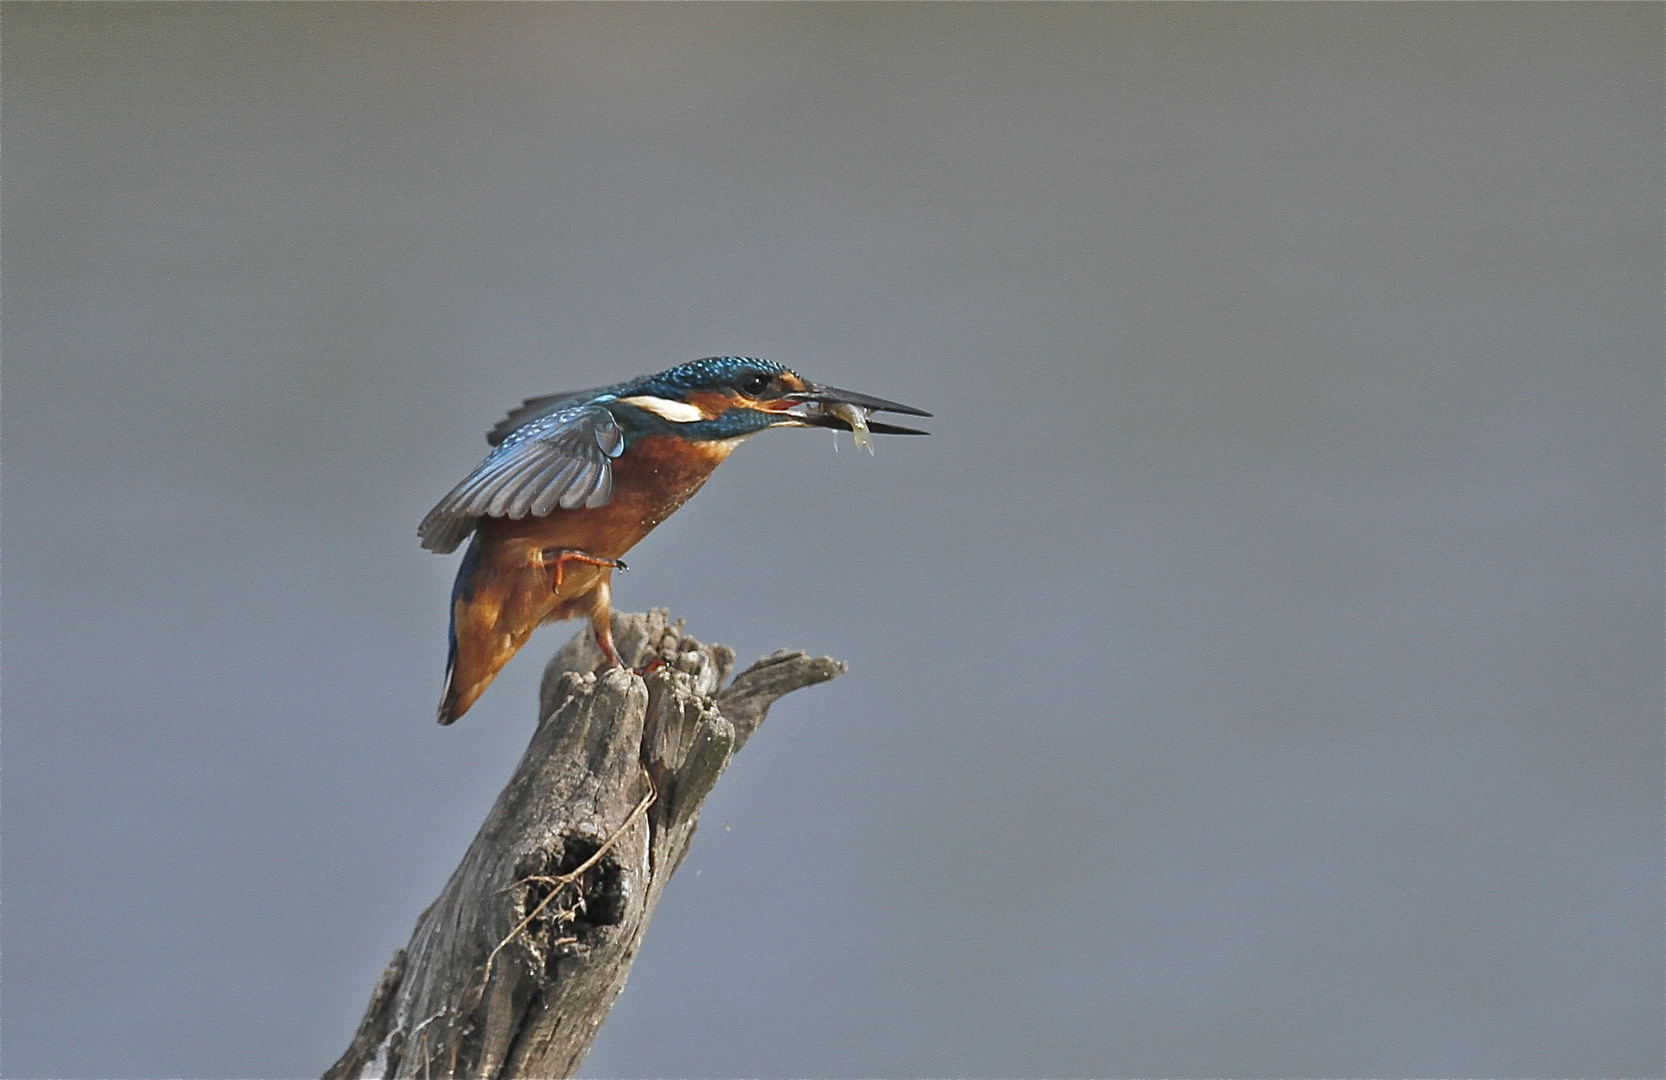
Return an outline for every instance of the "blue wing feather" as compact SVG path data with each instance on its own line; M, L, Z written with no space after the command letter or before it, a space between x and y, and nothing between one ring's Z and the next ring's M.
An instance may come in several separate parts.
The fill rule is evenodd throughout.
M607 504L612 494L611 460L624 451L624 435L613 415L599 404L587 403L549 410L533 416L501 437L488 457L429 512L417 529L423 548L440 553L452 552L473 530L481 517L523 518L529 513L542 517L556 509L594 508Z

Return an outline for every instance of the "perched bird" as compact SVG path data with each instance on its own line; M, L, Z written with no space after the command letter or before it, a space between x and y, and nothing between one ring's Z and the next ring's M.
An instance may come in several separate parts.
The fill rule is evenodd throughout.
M610 634L610 576L626 552L689 499L741 441L771 426L851 429L859 443L872 447L867 434L927 434L915 429L867 420L875 410L930 416L909 406L808 382L780 364L753 358L725 356L700 359L613 386L528 399L486 434L495 450L425 516L417 531L424 549L447 554L473 535L452 588L449 657L438 722L448 725L466 712L539 624L588 616L600 650L612 666L622 666Z

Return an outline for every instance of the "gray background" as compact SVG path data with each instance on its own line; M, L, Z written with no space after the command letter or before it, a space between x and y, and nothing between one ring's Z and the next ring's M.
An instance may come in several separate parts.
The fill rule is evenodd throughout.
M1662 9L1658 6L110 6L12 5L4 10L4 1071L11 1077L316 1075L345 1045L377 973L453 866L530 735L538 671L570 630L545 630L456 728L434 726L451 560L418 550L414 523L485 451L481 433L521 396L606 382L719 351L768 355L818 379L931 408L934 436L835 455L828 433L770 432L741 450L697 499L638 548L616 598L626 611L664 604L749 658L785 645L846 658L850 674L781 706L723 783L586 1071L599 1076L718 1075L1662 1075L1661 564Z

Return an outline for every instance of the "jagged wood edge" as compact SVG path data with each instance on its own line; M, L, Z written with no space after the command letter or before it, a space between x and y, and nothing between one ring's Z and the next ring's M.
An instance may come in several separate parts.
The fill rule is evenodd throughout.
M602 658L588 630L577 635L550 660L541 687L540 723L519 765L452 877L379 978L358 1031L323 1080L361 1080L373 1076L569 1077L577 1070L618 994L663 889L688 852L701 806L734 754L755 732L775 700L795 689L831 679L846 670L842 662L784 650L762 659L725 685L735 653L723 645L702 646L658 608L645 614L614 614L613 633L622 658L637 668L658 656L664 665L640 678L622 670L593 675ZM539 901L528 877L549 881L560 860L573 861L607 844L606 858L576 888L586 889L583 931L540 940L534 929L513 933ZM631 818L651 793L642 821Z

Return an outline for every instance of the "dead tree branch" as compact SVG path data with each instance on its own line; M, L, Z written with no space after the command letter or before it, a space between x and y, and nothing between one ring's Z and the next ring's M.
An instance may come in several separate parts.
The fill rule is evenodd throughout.
M664 663L644 676L617 669L594 674L602 659L588 630L575 637L550 661L543 679L539 724L520 763L449 882L381 974L352 1043L323 1080L411 1077L477 1078L568 1077L575 1073L621 989L659 896L688 851L700 809L722 771L782 694L840 675L843 662L782 651L760 661L725 686L735 655L726 645L700 645L660 611L614 616L613 634L623 661L638 668L657 658Z

